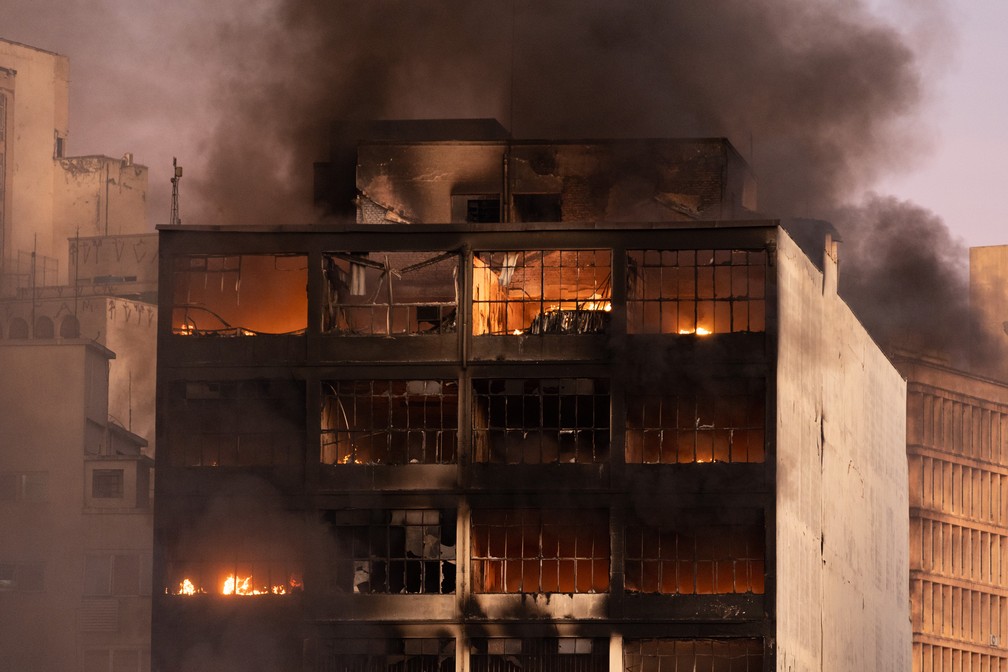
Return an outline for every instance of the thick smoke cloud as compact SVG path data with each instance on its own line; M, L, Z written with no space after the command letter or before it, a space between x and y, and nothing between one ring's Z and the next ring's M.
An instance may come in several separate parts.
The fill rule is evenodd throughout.
M208 43L192 45L234 64L214 98L220 122L206 142L209 166L196 185L198 204L189 207L189 221L235 223L290 221L293 213L309 219L311 163L326 157L326 128L335 119L484 116L499 118L518 137L564 138L726 136L753 162L759 174L763 211L809 215L864 186L912 146L904 130L920 99L920 82L914 53L894 30L873 20L859 3L822 3L793 0L616 3L593 0L416 3L403 0L362 3L289 0L256 17L215 31Z

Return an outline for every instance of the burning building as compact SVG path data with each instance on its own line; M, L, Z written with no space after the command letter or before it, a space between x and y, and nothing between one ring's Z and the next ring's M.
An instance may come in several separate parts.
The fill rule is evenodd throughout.
M300 227L161 227L158 331L158 497L155 504L153 651L155 669L444 670L551 669L906 669L909 664L905 383L836 294L836 246L829 241L812 261L773 220L755 218L754 180L747 166L724 140L566 143L385 137L356 146L356 222ZM323 202L346 163L317 166Z

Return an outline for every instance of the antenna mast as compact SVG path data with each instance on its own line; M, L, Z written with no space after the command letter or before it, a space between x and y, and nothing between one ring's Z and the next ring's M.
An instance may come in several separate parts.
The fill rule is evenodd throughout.
M172 190L171 211L169 224L173 226L180 225L181 222L179 214L178 185L183 173L182 167L178 166L176 157L173 157L173 177L171 178Z

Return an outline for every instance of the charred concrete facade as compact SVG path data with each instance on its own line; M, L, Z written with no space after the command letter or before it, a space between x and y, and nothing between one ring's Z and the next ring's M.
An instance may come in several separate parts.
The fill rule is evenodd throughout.
M836 294L835 247L826 245L821 272L774 221L697 221L674 222L430 223L253 229L162 227L158 343L158 495L155 514L153 653L155 669L383 669L393 663L426 670L490 670L533 663L555 670L681 669L788 670L908 669L910 652L906 539L905 384ZM362 219L373 204L406 220L422 216L361 188ZM489 183L462 187L465 194L501 194ZM436 215L448 217L455 204L450 186Z

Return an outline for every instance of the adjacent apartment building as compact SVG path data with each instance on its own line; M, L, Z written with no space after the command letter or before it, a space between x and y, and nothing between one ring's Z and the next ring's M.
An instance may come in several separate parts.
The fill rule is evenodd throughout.
M724 140L574 143L517 142L505 139L446 141L429 125L422 141L390 137L357 146L356 223L258 228L161 227L158 330L158 496L155 503L152 666L158 670L505 670L674 670L909 669L911 653L907 582L906 384L836 294L836 246L827 238L813 262L774 221L755 217L754 182L747 166Z

